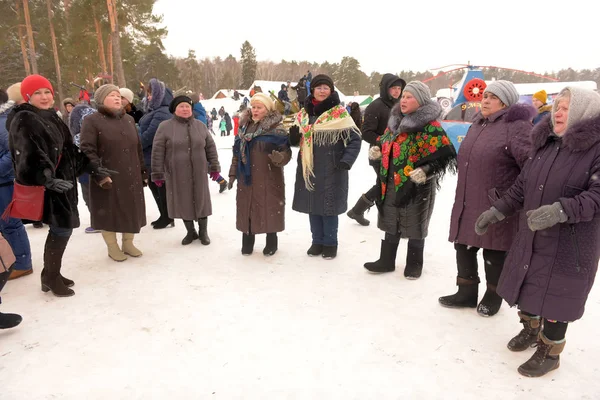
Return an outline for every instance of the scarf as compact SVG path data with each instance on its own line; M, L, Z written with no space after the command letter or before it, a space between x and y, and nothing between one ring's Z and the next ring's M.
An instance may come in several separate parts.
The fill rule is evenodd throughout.
M302 170L305 186L310 191L315 190L310 177L314 177L313 146L333 145L342 139L345 146L350 139L352 133L361 134L345 107L340 105L336 105L320 115L313 124L309 123L310 117L304 108L297 114L294 120L294 125L299 126L301 132L300 149L300 155L302 162Z
M238 135L235 139L233 149L234 155L238 157L237 173L237 177L244 176L244 182L247 186L251 185L251 169L252 163L250 157L251 149L254 143L259 141L273 144L279 148L289 145L289 138L285 130L276 127L269 128L264 126L265 124L261 121L255 132L246 132L250 124L248 123L240 127Z
M430 168L429 174L444 174L447 168L456 168L456 152L439 121L435 120L425 124L419 131L407 133L401 129L393 131L388 127L380 139L382 156L380 171L381 193L381 203L385 200L389 175L393 173L395 190L397 194L395 205L403 205L411 199L416 189L417 185L410 180L409 175L414 169L427 164Z

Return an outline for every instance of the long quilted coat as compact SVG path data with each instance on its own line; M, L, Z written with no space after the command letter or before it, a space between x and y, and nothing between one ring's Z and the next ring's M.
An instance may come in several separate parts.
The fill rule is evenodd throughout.
M489 208L513 184L529 156L530 148L531 119L535 112L532 106L517 104L497 112L486 119L479 113L476 117L458 151L458 179L451 221L449 241L491 250L508 251L517 232L518 216L513 216L489 227L487 234L482 236L477 235L474 230L475 222L481 213Z
M506 216L518 210L528 211L559 201L568 217L567 222L534 233L528 227L525 212L521 214L518 234L505 262L497 291L510 305L518 304L520 309L550 319L561 321L573 321L582 317L587 298L594 282L600 256L600 178L600 116L577 123L570 127L561 140L552 134L552 128L549 115L534 128L532 137L535 155L514 184L494 206Z

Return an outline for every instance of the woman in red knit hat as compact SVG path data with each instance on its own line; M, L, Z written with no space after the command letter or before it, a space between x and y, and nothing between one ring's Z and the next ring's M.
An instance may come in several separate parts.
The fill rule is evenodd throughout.
M41 287L44 292L51 291L55 296L64 297L75 295L70 287L75 283L61 275L62 258L73 229L79 226L79 218L77 208L78 195L77 191L76 178L88 164L87 157L76 148L68 128L54 110L54 92L51 83L41 75L30 75L22 81L21 92L25 103L14 107L7 119L9 130L9 145L15 168L15 179L19 184L33 186L45 186L44 208L42 221L50 226L44 250L44 268L41 273Z

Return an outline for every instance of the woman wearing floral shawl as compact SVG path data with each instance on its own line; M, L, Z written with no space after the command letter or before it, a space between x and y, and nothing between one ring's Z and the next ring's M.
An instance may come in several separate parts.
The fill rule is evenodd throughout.
M305 106L295 117L294 125L290 130L290 144L300 146L293 204L293 210L303 213L309 214L312 236L312 245L306 253L310 256L321 256L325 259L332 259L336 257L338 244L337 238L338 224L338 216L347 210L348 184L348 172L358 156L361 146L360 132L347 111L340 103L338 93L334 91L334 84L330 77L321 74L314 77L310 86L311 93L305 102Z
M380 147L373 147L370 152L370 159L381 159L379 182L381 194L377 204L379 210L378 227L385 232L385 238L381 243L380 260L363 265L368 271L381 273L394 271L397 251L401 237L409 239L404 276L408 279L417 279L422 275L424 240L428 233L428 226L433 210L438 178L448 170L456 171L456 152L438 120L441 115L442 110L438 103L432 101L429 89L423 82L413 81L405 87L399 104L392 109L388 127L384 134L378 139Z

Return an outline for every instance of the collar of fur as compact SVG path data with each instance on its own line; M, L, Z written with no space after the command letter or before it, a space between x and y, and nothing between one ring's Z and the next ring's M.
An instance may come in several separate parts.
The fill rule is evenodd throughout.
M268 131L278 127L282 122L283 118L281 114L275 110L268 113L263 119L258 122L260 130L261 129L264 131ZM251 109L245 109L240 115L240 126L245 126L252 121L252 114Z
M164 83L155 78L151 78L149 82L150 89L152 94L152 98L148 104L149 110L155 110L161 106L166 92L166 87Z
M116 111L104 106L99 106L98 108L98 112L108 117L113 118L118 118L122 117L125 113L125 110L122 108Z
M486 118L479 111L475 116L473 122L478 122L483 123L486 119L491 122L494 122L504 116L504 120L507 122L512 122L520 120L531 120L537 115L537 111L531 105L521 103L517 103L509 107L503 109L497 112Z
M538 111L538 115L539 114L546 112L551 112L552 110L552 105L544 105L540 107L539 107L537 111Z
M0 106L0 114L4 114L9 112L11 108L15 105L15 102L11 100L9 100L9 101L1 105Z
M325 112L341 103L338 92L334 91L329 97L320 103L316 105L316 106L312 104L313 96L311 93L305 102L305 109L309 116L319 116Z
M600 114L596 116L582 120L567 128L566 132L562 137L562 141L565 147L574 152L585 151L597 144L600 140ZM544 147L549 137L554 136L551 115L546 115L541 122L534 126L532 133L533 148L536 150Z
M420 131L429 123L440 118L443 111L440 105L436 102L431 101L418 108L415 112L405 115L402 114L399 103L392 108L388 122L388 126L393 133L400 132L412 133Z

